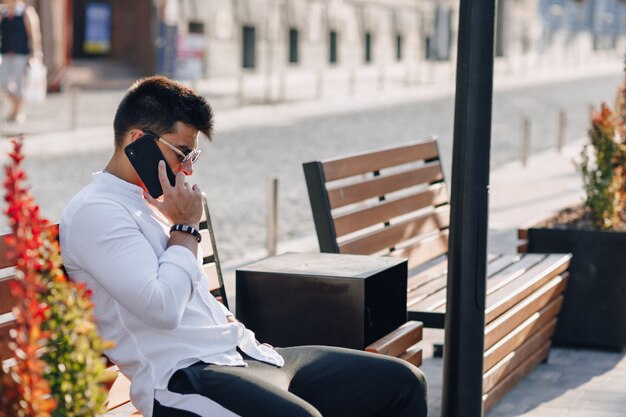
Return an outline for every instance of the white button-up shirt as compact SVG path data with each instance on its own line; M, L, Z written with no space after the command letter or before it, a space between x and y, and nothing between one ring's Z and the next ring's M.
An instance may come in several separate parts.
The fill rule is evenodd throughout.
M246 366L236 347L253 358L280 366L284 363L282 357L268 346L257 344L253 334L240 323L229 323L226 316L232 314L210 294L207 279L201 268L201 254L195 256L189 249L175 245L168 247L170 222L143 199L143 189L107 173L95 173L91 183L77 194L64 210L60 226L60 238L63 262L70 277L77 282L83 282L93 291L94 313L101 336L116 343L106 354L131 380L130 396L133 404L147 416L152 416L154 390L165 389L173 373L198 361L221 365Z

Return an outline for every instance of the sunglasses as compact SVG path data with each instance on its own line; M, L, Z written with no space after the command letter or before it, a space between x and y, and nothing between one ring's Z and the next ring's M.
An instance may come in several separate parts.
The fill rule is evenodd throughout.
M145 132L156 136L158 141L164 144L173 151L179 156L179 161L182 165L189 161L193 164L197 161L200 156L202 152L200 149L194 149L190 151L186 154L160 136L153 132L145 130Z

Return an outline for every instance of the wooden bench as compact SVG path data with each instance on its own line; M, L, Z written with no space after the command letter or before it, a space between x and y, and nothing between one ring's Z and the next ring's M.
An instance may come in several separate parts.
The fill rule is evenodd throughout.
M409 268L407 303L409 319L422 321L425 327L443 328L446 309L447 261L450 206L436 139L432 138L419 142L322 161L308 162L303 166L318 239L321 252L399 256L408 258ZM546 360L568 277L569 254L495 254L488 256L483 394L483 407L486 412L511 387L539 363Z
M6 235L0 235L0 362L11 365L12 353L8 345L10 340L9 331L13 326L15 318L12 311L15 302L12 297L9 287L9 282L15 279L15 260L7 257ZM410 322L368 347L368 351L400 357L418 366L422 363L422 349L416 344L422 339L422 323ZM200 226L200 232L203 237L201 244L203 252L203 268L210 280L211 293L228 308L228 301L211 223L209 210L206 200L204 200L204 216ZM117 374L115 381L111 384L106 405L108 412L102 417L112 417L143 416L130 401L129 393L130 385L129 379L120 372L117 367L111 364L109 370ZM59 225L52 225L58 229Z

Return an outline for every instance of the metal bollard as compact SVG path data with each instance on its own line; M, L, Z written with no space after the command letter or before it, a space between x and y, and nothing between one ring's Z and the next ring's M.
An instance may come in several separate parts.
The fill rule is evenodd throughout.
M348 92L349 96L354 96L356 91L356 70L352 67L349 71L348 78L349 76L348 83Z
M530 148L530 134L531 124L530 120L525 116L522 121L522 126L521 149L521 155L520 155L523 167L526 167L528 160Z
M268 180L268 217L267 219L268 223L267 246L268 256L273 256L277 254L278 231L278 177L270 177Z
M279 73L278 97L278 102L284 102L286 97L286 72L282 69Z
M240 72L237 76L237 91L236 95L237 103L238 106L243 106L244 104L244 77L243 73Z
M316 71L316 98L321 98L323 94L324 85L323 84L324 80L323 79L323 71L321 68Z
M78 95L79 95L77 87L71 87L70 90L70 129L75 131L78 127Z
M567 116L565 111L561 109L558 114L558 121L557 144L557 149L558 153L562 153L562 149L564 145L566 136L567 120Z

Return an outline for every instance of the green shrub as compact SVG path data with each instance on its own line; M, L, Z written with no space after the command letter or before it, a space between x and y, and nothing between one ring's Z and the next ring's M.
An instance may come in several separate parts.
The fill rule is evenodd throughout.
M622 212L626 203L624 189L625 181L626 147L624 143L624 124L619 114L615 114L604 102L600 110L593 112L591 127L589 131L590 143L583 148L580 167L586 196L585 204L589 218L595 228L603 230L609 230L615 227L621 220Z

